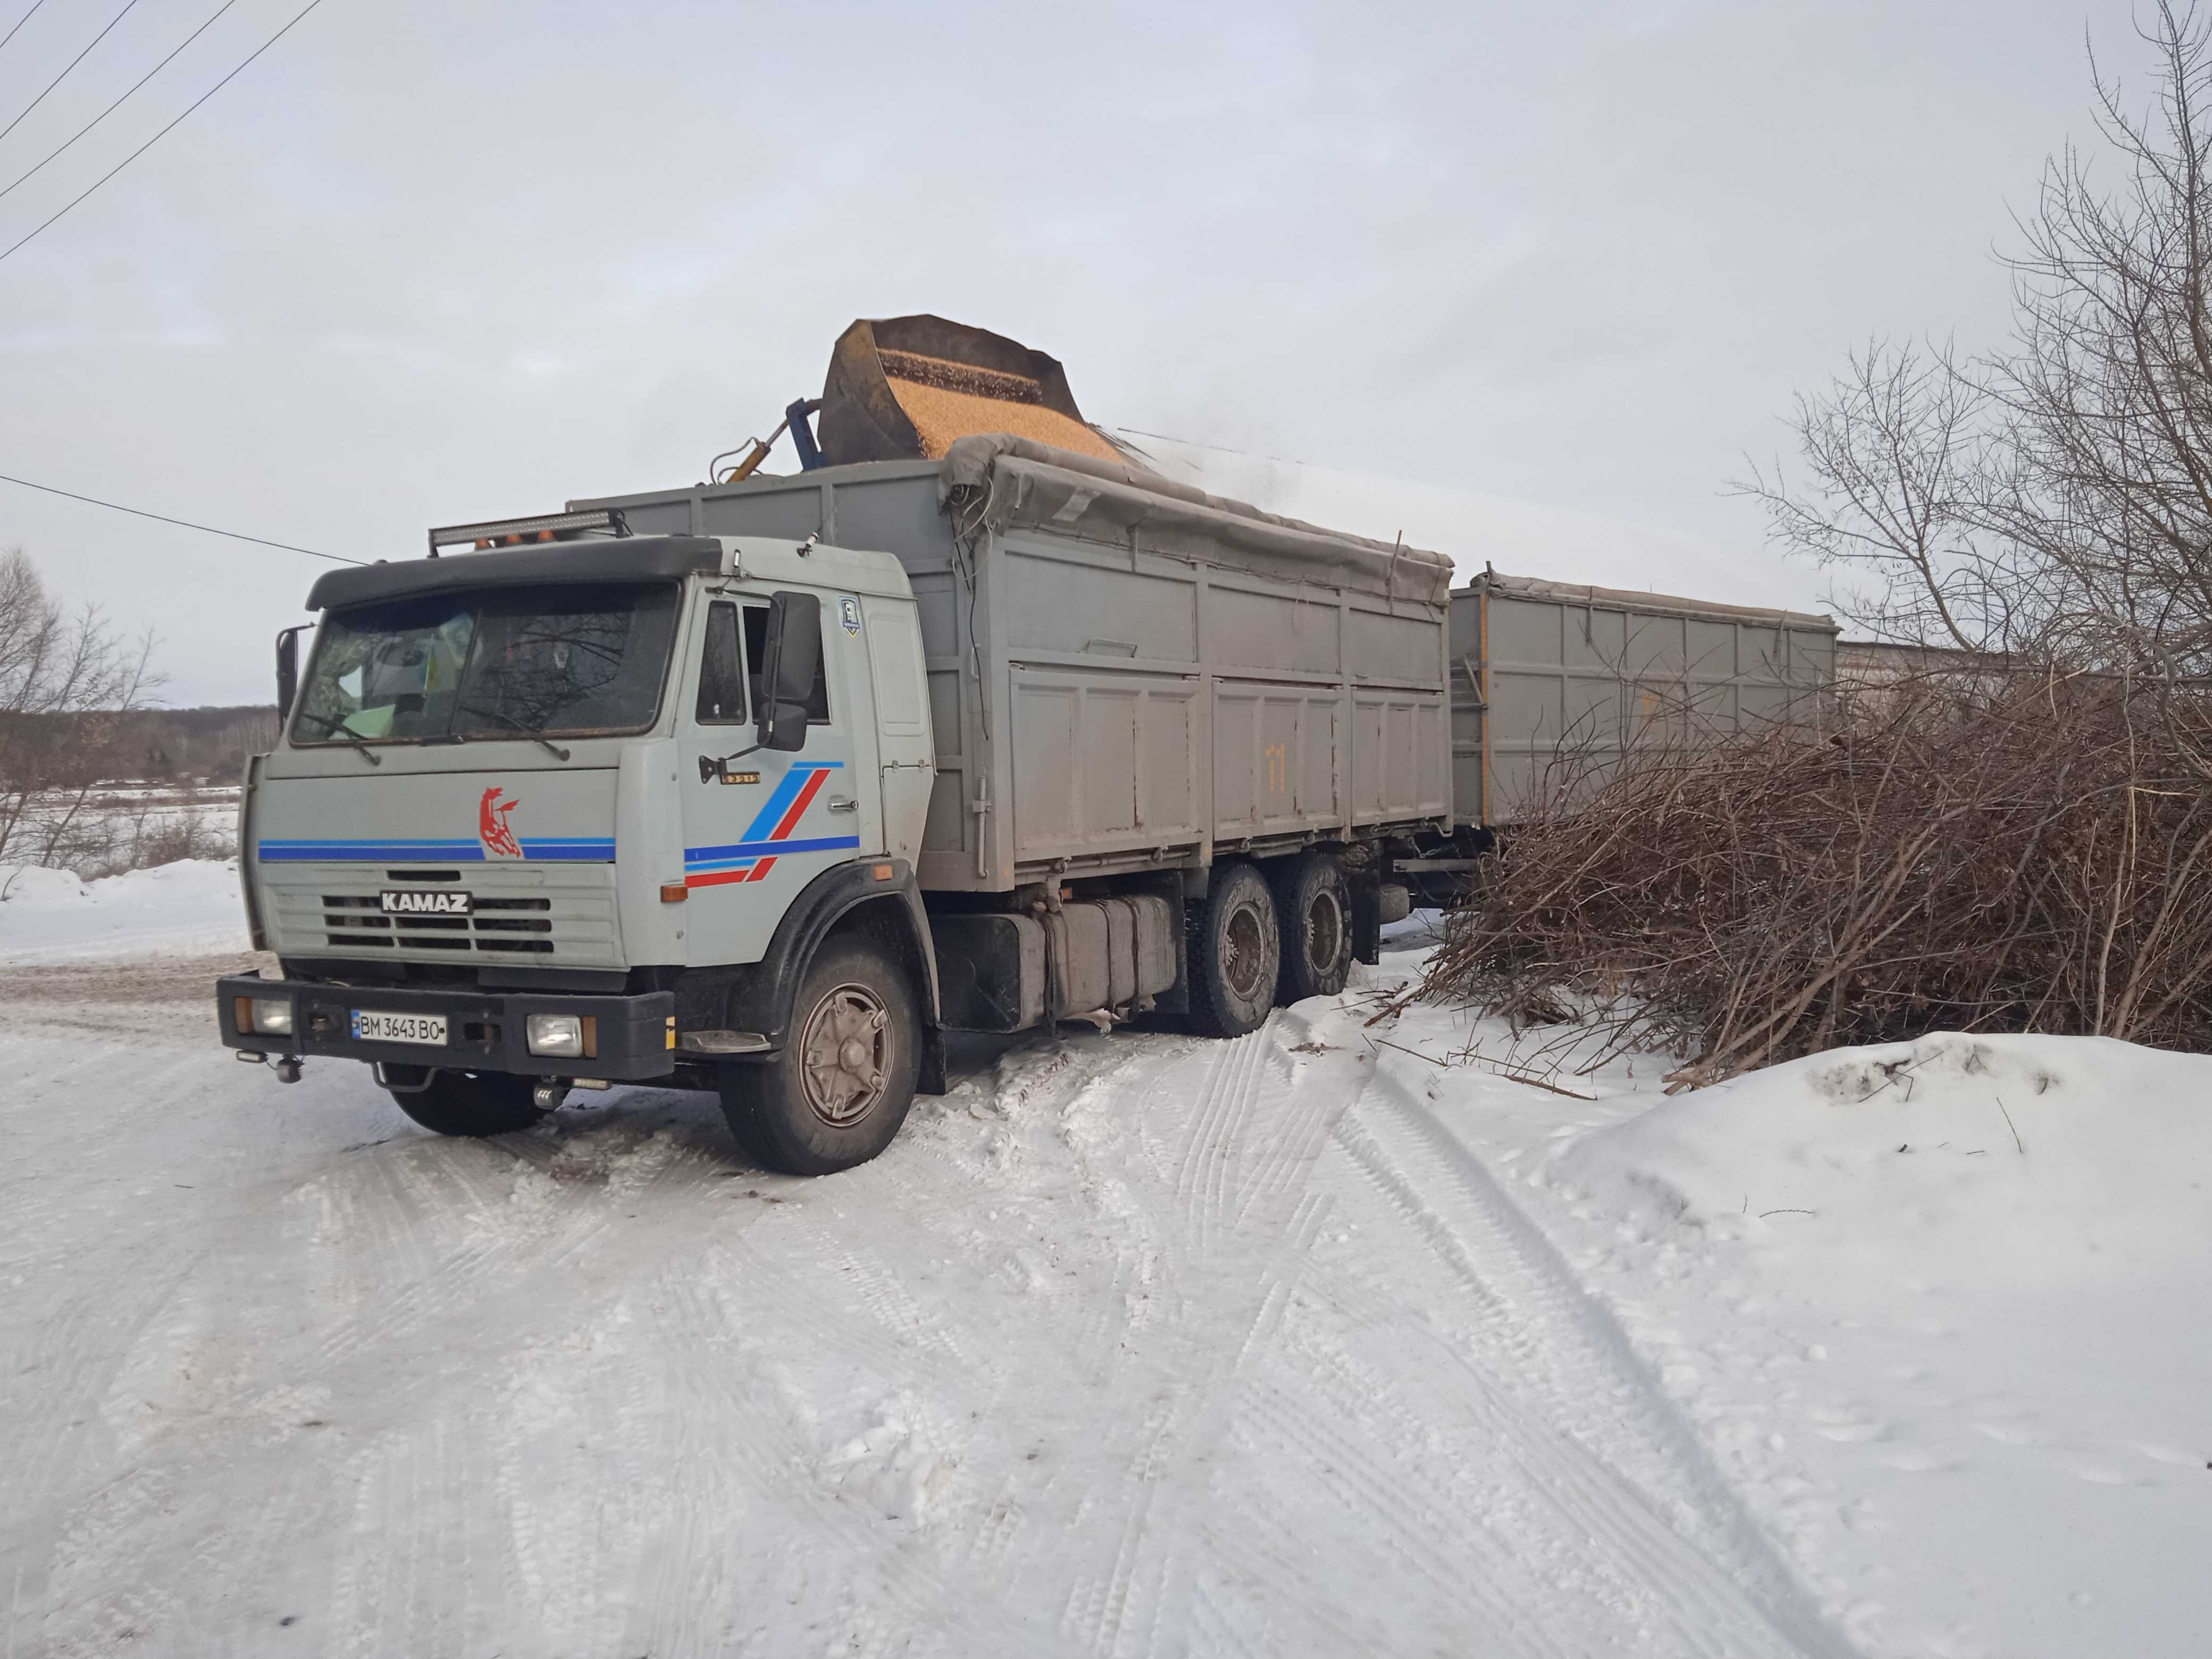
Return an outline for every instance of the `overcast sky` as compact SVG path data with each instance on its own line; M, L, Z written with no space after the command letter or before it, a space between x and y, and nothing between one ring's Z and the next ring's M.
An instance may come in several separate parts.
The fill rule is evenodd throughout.
M1091 419L1424 486L1564 509L1660 533L1637 544L1706 549L1644 584L1769 603L1811 602L1826 581L1765 550L1757 510L1721 493L1747 450L1772 454L1790 398L1874 332L1953 331L1972 345L2003 330L2008 211L2028 204L2045 154L2089 131L2083 30L2139 85L2145 57L2112 0L1585 4L790 4L324 0L286 38L86 203L0 264L0 472L355 557L414 556L425 525L545 509L568 497L684 483L820 382L831 340L852 318L936 310L1053 352ZM270 634L295 619L315 561L143 523L0 483L0 544L26 546L59 590L161 635L171 702L266 700ZM0 247L33 228L266 40L306 0L241 0L100 127L0 202ZM203 21L222 0L142 0L0 146L0 185L46 155ZM13 118L124 5L124 0L46 0L0 56L0 125ZM1452 548L1530 574L1620 580L1511 540L1524 514ZM0 0L1 33L31 0Z

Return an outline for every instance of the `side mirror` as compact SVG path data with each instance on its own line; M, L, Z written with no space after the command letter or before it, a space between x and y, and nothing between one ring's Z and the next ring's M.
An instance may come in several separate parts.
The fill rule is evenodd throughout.
M276 702L280 730L288 720L297 694L299 673L297 636L305 629L295 627L283 630L276 636Z
M798 751L805 745L808 722L807 704L821 663L820 599L813 593L779 591L772 595L764 641L757 732L758 746L775 751Z

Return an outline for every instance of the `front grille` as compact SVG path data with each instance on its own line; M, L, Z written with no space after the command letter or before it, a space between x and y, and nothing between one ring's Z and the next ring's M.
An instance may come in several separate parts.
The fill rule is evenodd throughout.
M380 908L380 889L451 879L447 872L360 871L346 866L291 866L262 870L279 950L288 954L372 955L445 961L525 957L587 965L622 966L616 923L611 866L578 866L556 869L488 868L463 877L472 896L471 915L386 915Z

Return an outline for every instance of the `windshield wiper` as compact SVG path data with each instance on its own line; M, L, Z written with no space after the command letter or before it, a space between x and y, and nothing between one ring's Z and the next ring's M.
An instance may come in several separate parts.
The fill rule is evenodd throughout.
M571 751L531 728L520 720L498 710L471 705L459 705L459 712L499 721L518 732L538 743L559 760L566 762L571 758Z
M329 733L335 734L339 743L354 750L374 766L380 767L383 759L369 747L366 739L347 730L341 722L302 710L295 718L315 720Z

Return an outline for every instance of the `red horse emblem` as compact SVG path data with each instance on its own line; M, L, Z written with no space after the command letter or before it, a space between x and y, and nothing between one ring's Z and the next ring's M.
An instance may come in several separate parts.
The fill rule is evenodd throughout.
M519 859L525 855L520 842L507 819L520 803L516 800L502 800L503 789L497 786L484 790L479 805L479 838L489 856Z

